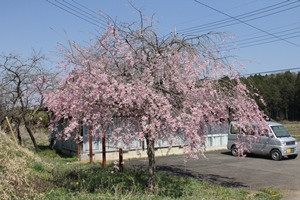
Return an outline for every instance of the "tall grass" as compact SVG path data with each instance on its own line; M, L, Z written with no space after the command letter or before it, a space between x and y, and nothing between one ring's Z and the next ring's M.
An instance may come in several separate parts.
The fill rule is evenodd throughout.
M43 194L39 192L34 189L35 183L30 177L33 172L32 165L32 163L42 163L42 161L39 157L35 156L32 152L14 143L6 133L0 132L0 168L0 199L39 199L43 197ZM39 164L44 165L45 164Z

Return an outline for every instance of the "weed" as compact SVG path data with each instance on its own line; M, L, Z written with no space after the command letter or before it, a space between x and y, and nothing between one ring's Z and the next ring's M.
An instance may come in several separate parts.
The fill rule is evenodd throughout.
M278 200L282 198L283 197L279 190L278 189L270 188L263 188L259 189L260 192L255 195L255 197L263 200L263 199L270 200L268 199L273 200Z
M32 168L37 171L40 172L44 171L44 167L41 163L37 162L33 162L32 164Z

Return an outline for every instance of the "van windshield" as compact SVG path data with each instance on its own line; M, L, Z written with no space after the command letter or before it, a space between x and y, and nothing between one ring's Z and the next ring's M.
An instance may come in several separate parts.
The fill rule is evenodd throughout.
M290 135L288 131L286 130L284 126L271 126L272 129L276 136L277 137L290 137Z

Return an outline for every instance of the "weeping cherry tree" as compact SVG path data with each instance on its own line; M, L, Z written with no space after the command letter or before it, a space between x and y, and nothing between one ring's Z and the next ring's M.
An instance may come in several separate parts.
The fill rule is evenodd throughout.
M218 41L223 41L222 35L213 33L197 36L179 36L173 33L161 39L152 26L145 27L133 25L110 25L105 33L92 39L88 47L82 47L74 41L69 49L65 51L65 59L62 65L70 71L62 81L57 91L47 94L48 109L56 115L53 121L55 125L62 119L68 119L67 127L58 134L61 138L70 139L73 132L83 125L90 125L93 129L93 134L101 137L106 132L102 129L108 126L112 127L111 133L117 146L132 144L133 140L146 140L149 169L148 188L152 191L155 187L155 155L154 144L157 139L166 140L172 145L178 144L182 139L184 143L184 151L189 157L196 158L204 153L208 127L227 122L229 117L240 122L255 123L261 127L265 127L262 113L246 88L240 81L236 68L224 59L223 53L219 51L216 45ZM123 122L118 126L112 126L116 120ZM224 77L230 78L227 84L222 83ZM78 134L75 139L83 139Z

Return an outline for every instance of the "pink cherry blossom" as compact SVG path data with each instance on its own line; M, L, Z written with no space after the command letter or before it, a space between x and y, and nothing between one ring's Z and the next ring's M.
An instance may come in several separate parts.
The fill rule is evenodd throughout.
M155 140L169 141L170 145L184 144L184 150L189 157L196 158L200 155L204 155L205 143L208 127L224 123L228 123L228 119L239 121L238 126L255 123L259 127L266 127L262 113L244 84L239 79L238 74L233 65L227 65L211 53L209 49L214 50L215 46L207 46L203 50L204 41L198 37L198 42L194 43L189 40L177 38L159 39L151 28L135 31L131 29L120 30L112 25L105 34L95 39L92 45L84 49L74 42L72 47L77 53L66 55L66 59L61 66L73 69L61 82L58 91L46 94L49 111L55 112L54 124L58 124L60 119L69 119L63 132L59 133L61 138L70 138L72 132L78 130L82 123L86 125L93 125L94 129L93 134L103 136L102 128L109 127L116 146L131 145L133 140L147 140L149 151ZM155 155L148 152L150 165L150 157ZM81 138L78 131L76 139ZM242 146L239 152L243 152Z

